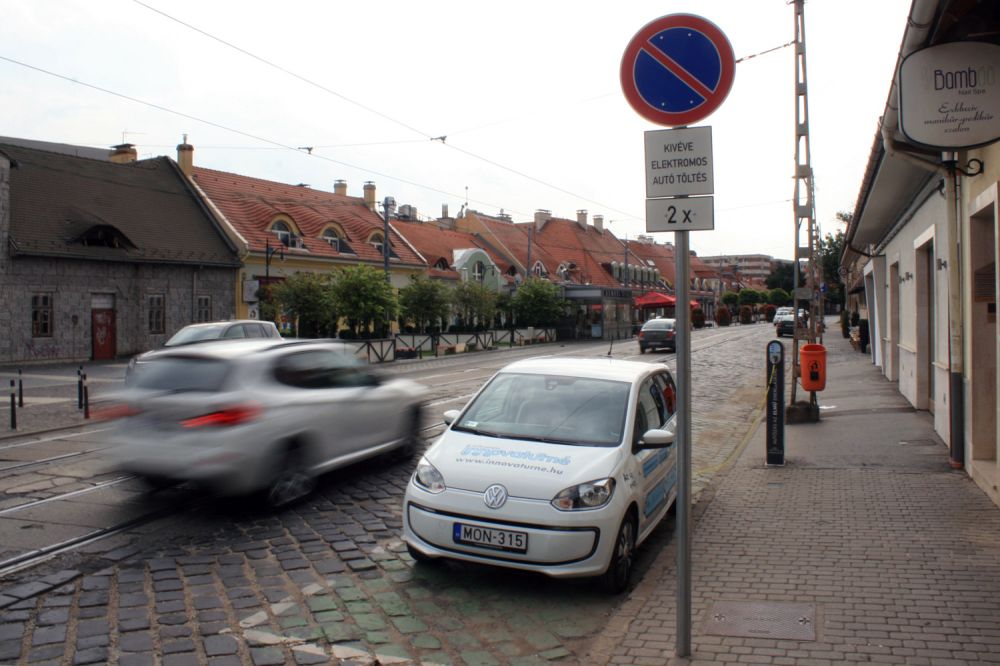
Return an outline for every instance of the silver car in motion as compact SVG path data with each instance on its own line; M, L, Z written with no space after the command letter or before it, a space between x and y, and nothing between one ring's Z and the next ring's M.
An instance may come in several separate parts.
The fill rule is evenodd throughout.
M392 452L411 454L418 440L424 387L409 380L380 378L346 352L338 342L258 339L241 341L212 342L157 351L137 367L125 389L104 413L117 417L113 435L113 455L119 469L141 476L154 486L189 480L224 495L243 494L262 490L269 506L284 506L310 493L319 474L380 454Z

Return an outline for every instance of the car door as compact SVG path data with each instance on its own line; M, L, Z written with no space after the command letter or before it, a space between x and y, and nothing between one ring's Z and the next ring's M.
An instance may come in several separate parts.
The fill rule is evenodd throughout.
M309 440L316 445L314 462L321 465L330 460L357 452L373 441L371 430L378 430L376 402L371 399L372 386L360 381L350 370L351 359L328 349L311 349L287 353L277 358L273 371L274 378L285 394L285 419L295 430L308 433Z
M676 446L657 449L639 449L638 445L645 431L656 428L671 430L675 429L676 389L672 376L666 370L649 377L642 382L638 391L635 410L632 448L642 491L642 499L640 503L640 518L639 533L643 534L657 523L666 512L676 495Z

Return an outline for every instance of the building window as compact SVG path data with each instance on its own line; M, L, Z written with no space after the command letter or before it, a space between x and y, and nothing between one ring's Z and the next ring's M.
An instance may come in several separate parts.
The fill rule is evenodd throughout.
M279 220L274 222L271 227L271 232L277 236L281 244L287 247L290 245L292 234L290 227L284 222Z
M212 321L212 297L207 295L197 296L196 322L205 322Z
M153 334L161 334L165 333L165 296L161 294L153 294L148 296L148 333Z
M53 306L52 308L53 298L51 293L43 293L41 294L34 294L31 301L32 317L32 337L52 337Z
M341 240L335 229L328 228L323 231L322 238L335 250L339 252L340 250L340 242Z
M374 234L369 241L371 245L375 248L379 255L384 257L384 237L380 234Z
M483 282L485 275L485 266L483 262L477 260L473 267L473 280L477 282Z

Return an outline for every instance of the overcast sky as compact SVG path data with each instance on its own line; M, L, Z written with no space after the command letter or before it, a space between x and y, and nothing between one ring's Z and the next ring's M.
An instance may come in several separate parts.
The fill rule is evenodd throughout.
M794 40L793 7L784 0L732 0L603 2L542 0L493 2L285 0L0 0L0 135L102 147L124 142L136 144L141 157L171 155L186 133L199 166L332 191L335 179L347 180L349 194L361 196L364 181L375 181L379 200L386 196L416 207L422 217L439 217L444 203L454 217L464 203L487 214L510 213L516 221L528 221L539 208L573 220L578 209L605 216L606 225L620 238L645 233L643 131L660 128L639 117L625 101L618 79L622 54L631 37L649 21L670 13L695 13L717 24L730 40L737 59L771 50ZM812 166L815 174L817 219L824 234L841 228L834 215L854 206L879 117L883 112L910 0L812 0L805 5ZM788 46L738 63L732 92L719 110L696 125L712 125L715 167L715 230L691 232L690 245L698 254L761 253L787 259L793 256L794 48ZM672 241L673 234L659 233L657 241Z

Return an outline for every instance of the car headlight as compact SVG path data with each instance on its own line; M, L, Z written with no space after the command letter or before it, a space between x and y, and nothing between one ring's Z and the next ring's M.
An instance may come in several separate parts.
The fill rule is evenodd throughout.
M423 489L431 493L436 494L443 492L446 488L443 477L437 469L425 459L422 458L417 467L414 474L414 482Z
M556 508L564 511L591 509L602 507L610 501L615 487L615 481L612 477L575 485L560 491L550 503Z

